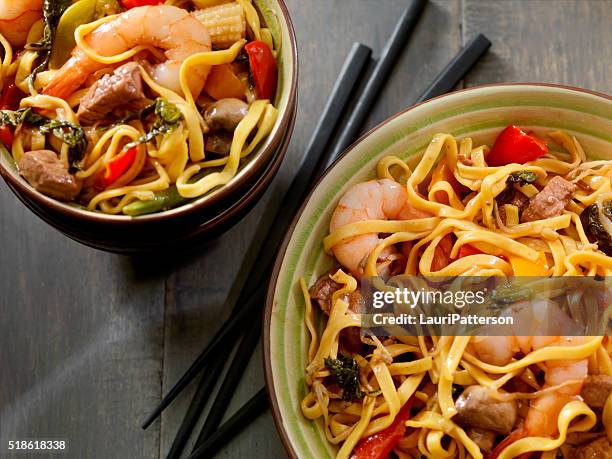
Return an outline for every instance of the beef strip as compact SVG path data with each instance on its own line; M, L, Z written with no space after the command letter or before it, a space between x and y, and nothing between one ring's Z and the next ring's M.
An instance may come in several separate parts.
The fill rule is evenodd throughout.
M482 452L489 453L494 448L495 441L497 434L493 431L485 429L474 427L469 427L466 432L469 437L477 444Z
M112 75L105 75L92 86L82 100L79 107L78 114L79 120L82 125L90 125L102 120L107 119L114 110L120 108L140 108L144 105L146 98L143 92L143 85L137 62L129 62L116 69Z
M360 314L365 312L365 300L359 289L358 289L348 295L349 310L355 313Z
M347 327L340 331L339 338L339 345L341 353L355 354L359 354L363 351L364 345L361 339L361 331L360 327Z
M340 288L340 285L331 279L330 276L335 270L332 270L319 277L313 286L309 290L309 294L314 303L318 305L325 314L329 314L331 307L331 299L334 292Z
M60 160L55 152L48 150L38 150L25 153L18 164L18 168L21 175L37 190L46 195L65 201L70 201L74 200L81 190L82 183L68 172L67 168Z
M325 314L329 315L333 293L341 286L329 277L338 270L332 269L321 276L309 290L310 297L313 302L318 305ZM361 331L359 327L347 327L340 332L340 344L341 350L351 353L360 353L363 349L363 344L361 340ZM356 313L361 313L365 309L363 297L358 289L348 295L349 309Z
M604 375L591 375L586 378L582 390L581 395L587 405L597 408L603 408L607 398L612 391L612 376Z
M510 204L515 206L519 209L519 213L523 211L527 207L529 203L529 198L524 194L521 191L515 190L513 194L508 202L503 204Z
M571 457L577 459L612 459L612 446L607 438L605 436L586 444L573 448Z
M330 276L334 274L338 269L332 269L319 277L313 286L310 287L309 292L311 299L316 304L317 304L324 313L329 315L331 304L332 294L341 287L339 284L332 280ZM361 313L365 310L364 300L358 288L356 291L352 292L348 295L349 308L352 312Z
M561 215L566 206L571 200L576 189L575 185L559 176L555 176L548 183L538 194L531 198L528 206L522 214L521 221L527 222L549 218Z
M482 386L469 386L465 390L457 399L455 405L458 412L456 420L461 424L473 427L490 430L502 434L509 434L517 421L518 413L517 406L515 401L501 401L495 398L492 391Z

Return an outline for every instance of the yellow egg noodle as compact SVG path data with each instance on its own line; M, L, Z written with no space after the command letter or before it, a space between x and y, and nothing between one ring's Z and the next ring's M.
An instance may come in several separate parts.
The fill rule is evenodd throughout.
M448 134L435 134L413 169L398 156L385 156L378 163L376 172L379 182L366 182L373 204L377 184L385 180L403 184L410 207L421 212L417 218L381 218L375 210L334 225L337 214L355 212L356 186L347 191L334 213L329 234L323 239L323 250L341 265L323 276L309 290L304 279L299 280L305 303L305 324L310 339L305 379L307 390L301 403L302 414L312 421L320 421L329 442L338 446L336 458L365 458L370 437L389 428L404 405L412 398L413 404L403 438L393 445L393 454L400 458L483 458L508 459L516 457L569 458L576 456L577 438L607 438L612 442L612 394L608 395L603 408L590 406L579 394L585 374L554 381L553 375L561 368L588 368L588 375L612 376L612 343L607 336L577 337L547 337L393 336L380 339L362 336L357 340L350 331L359 329L362 316L351 307L361 276L377 276L395 266L394 274L448 276L611 276L612 258L600 251L581 222L580 215L590 205L612 199L612 160L589 160L576 138L558 130L547 135L559 148L531 162L492 167L485 162L491 150L486 146L475 146L470 138L458 140ZM473 386L484 389L496 400L517 403L525 409L511 435L494 433L494 450L482 449L458 414L456 393ZM528 198L534 196L556 176L576 185L571 201L557 216L521 222L516 204L501 218L496 200L507 187L510 174L529 172L536 182L514 186ZM342 385L333 367L340 355L349 355L358 367L359 396L344 397L348 386ZM364 259L350 267L341 259L342 249L366 240L372 243ZM315 308L326 290L316 287L320 281L333 283L335 289L321 315ZM494 362L482 349L507 349L514 349L504 361ZM444 161L451 176L435 176ZM363 353L345 343L353 336ZM448 262L438 265L441 252L447 253ZM459 256L462 246L478 250ZM463 187L463 197L457 193L457 183ZM538 417L537 409L546 411L545 418Z
M209 157L206 153L207 126L203 114L203 106L192 88L193 74L215 67L234 63L248 41L261 40L267 44L276 59L281 46L280 37L272 33L270 28L279 24L263 24L258 11L251 0L215 3L168 0L160 8L188 8L193 3L204 15L208 8L219 8L215 14L220 16L218 30L210 30L214 45L215 33L223 33L229 21L246 21L243 33L235 38L232 45L211 51L195 52L180 61L178 76L180 88L170 89L156 80L143 60L149 57L160 63L168 59L159 48L145 43L135 45L114 55L102 55L89 40L92 32L113 25L124 12L103 17L77 27L74 34L77 50L98 69L87 80L85 85L63 98L43 94L62 70L44 70L31 77L39 61L39 52L27 49L17 52L4 36L0 35L0 45L4 51L0 69L0 89L14 78L16 87L26 94L19 108L31 108L53 121L58 120L79 124L77 110L84 97L98 80L126 62L136 62L145 91L154 98L162 98L177 107L182 116L180 122L170 130L147 142L137 145L137 153L129 168L117 180L101 189L95 179L104 174L108 165L125 151L127 143L136 144L149 133L140 119L129 119L107 127L96 125L86 130L88 145L79 169L73 175L89 191L82 195L87 209L120 215L126 206L136 201L155 200L156 194L175 186L179 196L186 199L197 198L229 183L235 176L248 158L272 131L278 118L278 111L269 99L255 100L253 89L249 88L244 94L249 110L231 134L231 144L228 155ZM69 146L52 135L44 135L38 129L19 125L14 132L14 139L10 149L17 164L28 150L52 149L56 151L65 167L70 167ZM30 29L26 43L33 43L43 39L44 21L39 20ZM224 16L230 5L240 5L241 18Z

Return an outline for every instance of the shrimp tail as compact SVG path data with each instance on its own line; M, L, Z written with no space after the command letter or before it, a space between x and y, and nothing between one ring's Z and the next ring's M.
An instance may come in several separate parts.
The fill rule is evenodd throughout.
M83 85L91 73L82 65L81 61L73 57L57 71L57 72L48 86L44 89L43 94L60 98L66 99Z

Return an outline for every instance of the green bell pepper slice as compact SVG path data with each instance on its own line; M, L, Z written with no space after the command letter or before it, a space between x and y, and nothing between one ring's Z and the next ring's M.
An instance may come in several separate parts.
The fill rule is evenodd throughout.
M61 17L56 30L53 47L48 68L55 70L60 68L69 58L76 44L74 35L77 28L82 25L91 22L107 15L118 13L122 10L119 4L116 0L77 0L65 11Z

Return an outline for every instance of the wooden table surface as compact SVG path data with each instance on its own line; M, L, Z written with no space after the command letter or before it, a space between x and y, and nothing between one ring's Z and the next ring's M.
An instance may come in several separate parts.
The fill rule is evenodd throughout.
M377 57L406 1L401 0L287 0L299 42L299 111L294 134L281 172L261 203L244 220L221 237L189 255L129 257L100 252L71 241L42 222L16 200L3 182L0 186L0 438L5 456L6 440L29 438L63 438L69 441L69 458L165 458L195 387L191 387L146 431L140 430L140 423L186 368L229 311L223 302L238 290L245 276L239 269L255 235L254 229L269 205L277 203L292 176L351 43L357 40L371 46ZM585 1L544 0L534 1L452 0L431 1L367 122L368 128L407 106L469 38L482 31L494 42L490 52L465 79L464 86L498 82L537 81L580 86L603 92L612 93L612 1L597 0ZM268 411L219 453L218 457L273 458L286 456ZM263 385L262 361L259 349L245 371L230 413Z

